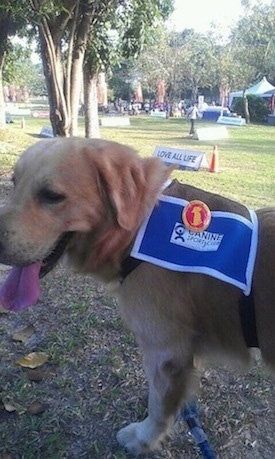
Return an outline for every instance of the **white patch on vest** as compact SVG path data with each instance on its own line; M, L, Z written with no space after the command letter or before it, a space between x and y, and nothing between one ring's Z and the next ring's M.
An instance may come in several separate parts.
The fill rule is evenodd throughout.
M171 243L185 247L194 250L200 251L202 252L213 251L213 252L218 250L222 241L224 235L222 234L205 231L201 232L193 232L185 228L185 226L181 223L177 222L174 227L170 240Z

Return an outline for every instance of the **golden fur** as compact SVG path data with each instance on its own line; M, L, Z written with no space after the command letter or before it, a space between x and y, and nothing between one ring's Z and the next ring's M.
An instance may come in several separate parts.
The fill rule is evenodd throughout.
M101 140L69 139L42 140L28 149L19 160L15 168L15 191L9 203L1 209L0 228L0 262L16 265L27 265L43 259L50 253L62 234L70 232L72 236L67 246L64 257L65 261L79 272L96 274L106 281L119 281L121 264L129 253L137 230L157 201L172 170L155 158L142 159L129 147ZM118 432L118 442L136 455L156 448L167 432L191 389L194 358L206 355L223 354L245 362L249 362L249 353L242 333L239 311L239 303L242 293L238 288L205 275L174 272L143 262L121 283L117 282L116 295L121 313L129 327L135 335L144 355L144 366L149 384L148 416L143 422L131 424ZM256 321L259 345L264 359L270 367L275 367L275 209L262 209L257 212L259 220L259 245L253 281ZM190 200L201 199L213 210L233 211L247 217L248 211L244 206L223 197L175 182L163 193Z

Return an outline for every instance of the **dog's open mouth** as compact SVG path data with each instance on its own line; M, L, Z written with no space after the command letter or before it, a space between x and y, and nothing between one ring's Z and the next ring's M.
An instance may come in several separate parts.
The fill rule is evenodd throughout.
M71 238L73 233L68 232L63 235L59 240L54 248L48 256L43 260L39 274L40 278L44 277L47 273L51 271L57 263L60 258L63 254L68 243Z
M72 233L67 233L61 237L52 251L43 261L38 261L26 266L16 266L12 268L6 280L0 290L0 304L6 309L17 312L27 307L35 304L38 300L40 296L40 278L44 277L55 266L62 255L71 237Z

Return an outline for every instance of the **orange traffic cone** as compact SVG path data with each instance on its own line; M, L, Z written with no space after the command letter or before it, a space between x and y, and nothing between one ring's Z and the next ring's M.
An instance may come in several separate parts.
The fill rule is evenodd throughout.
M218 157L218 150L217 145L214 145L213 147L213 151L210 164L209 171L215 173L219 171L219 167L218 162L219 162Z

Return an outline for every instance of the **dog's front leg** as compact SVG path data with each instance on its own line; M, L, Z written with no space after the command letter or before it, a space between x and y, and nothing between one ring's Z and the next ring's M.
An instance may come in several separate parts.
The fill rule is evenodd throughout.
M149 352L144 359L144 365L149 384L148 416L144 421L137 423L133 423L122 429L118 433L117 438L120 444L133 454L138 455L156 449L174 423L175 419L184 400L187 396L188 388L192 374L192 359L183 359L183 362L178 362L166 352Z

